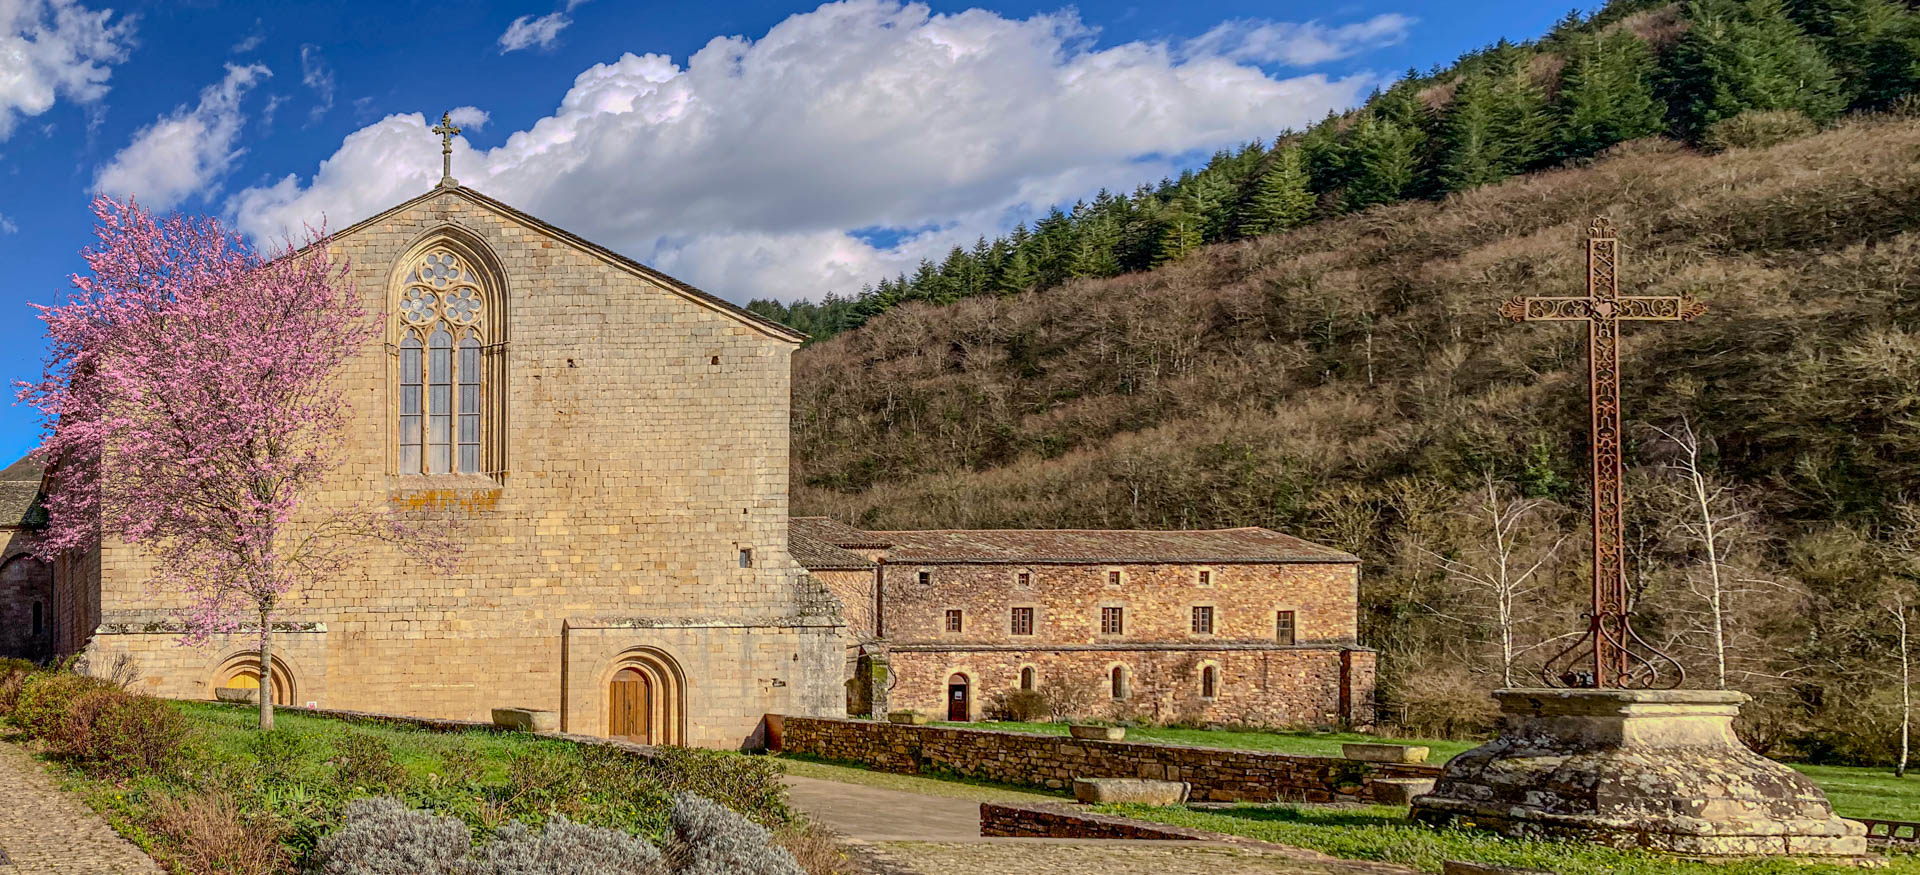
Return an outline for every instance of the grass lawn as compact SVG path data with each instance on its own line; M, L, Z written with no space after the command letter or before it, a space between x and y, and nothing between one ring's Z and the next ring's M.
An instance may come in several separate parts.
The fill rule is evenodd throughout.
M1474 741L1391 738L1354 733L1299 731L1237 731L1152 728L1128 728L1127 739L1194 746L1340 757L1342 742L1380 742L1423 745L1431 747L1430 763L1441 763L1479 743ZM1898 779L1886 768L1790 764L1816 781L1827 793L1837 812L1846 817L1920 821L1920 775ZM1065 735L1068 728L1059 723L982 722L978 723L941 723L935 725Z
M1505 839L1487 833L1458 830L1435 830L1410 821L1401 809L1376 806L1352 808L1247 805L1223 810L1199 811L1178 807L1111 805L1098 807L1104 812L1306 848L1346 859L1395 863L1437 873L1447 859L1551 870L1562 875L1811 875L1839 875L1861 871L1854 866L1818 865L1783 860L1711 864L1682 862L1646 853L1607 850L1583 844ZM1920 857L1899 853L1888 857L1888 865L1875 871L1899 875L1920 875Z
M875 771L861 766L782 754L776 758L783 763L788 774L804 777L904 791L918 794L996 803L1057 803L1070 799L1070 794L1007 785L952 776L927 777Z
M1126 740L1164 743L1203 747L1265 751L1306 755L1342 757L1342 743L1394 743L1426 746L1431 747L1430 762L1439 763L1477 745L1477 741L1390 738L1350 732L1280 731L1242 731L1130 727L1127 731ZM978 722L974 723L935 723L942 726L1064 735L1069 731L1065 723Z

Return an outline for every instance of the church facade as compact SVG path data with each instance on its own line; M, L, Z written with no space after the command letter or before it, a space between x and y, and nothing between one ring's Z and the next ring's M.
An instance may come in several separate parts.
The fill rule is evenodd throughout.
M90 671L131 670L146 691L171 698L208 699L221 687L258 688L281 704L485 721L496 706L557 710L564 731L650 742L733 748L752 743L764 713L842 714L842 622L839 603L787 553L789 361L802 336L448 180L442 186L337 233L330 245L349 262L363 301L381 314L384 335L356 356L342 377L352 417L341 465L311 502L377 502L450 514L461 549L453 571L440 572L396 554L379 554L291 599L275 637L272 677L256 677L254 643L244 633L201 647L182 646L172 621L178 599L152 589L142 553L117 543L54 564L49 650L83 655Z

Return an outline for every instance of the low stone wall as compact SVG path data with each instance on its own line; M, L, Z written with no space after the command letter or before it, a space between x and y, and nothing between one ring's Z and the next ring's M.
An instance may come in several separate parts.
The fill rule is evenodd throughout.
M1178 746L1153 743L1080 740L1064 736L811 717L769 716L769 734L781 752L862 763L878 770L899 773L941 772L1006 783L1065 790L1076 777L1135 777L1189 782L1193 801L1240 802L1371 802L1376 780L1438 777L1442 769L1431 765L1375 764L1337 758Z
M994 837L1021 837L1156 840L1209 840L1215 838L1212 834L1075 810L1063 805L1011 805L981 803L981 836Z

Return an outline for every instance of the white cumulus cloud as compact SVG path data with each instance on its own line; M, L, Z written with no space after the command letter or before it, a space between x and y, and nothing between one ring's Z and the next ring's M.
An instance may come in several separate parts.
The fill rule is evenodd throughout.
M505 32L497 39L502 54L535 46L546 48L551 46L562 31L571 24L571 19L561 10L541 16L523 15L512 21Z
M1330 28L1316 21L1302 23L1244 20L1223 22L1183 46L1187 53L1202 56L1216 56L1238 61L1308 66L1348 57L1368 49L1392 45L1404 41L1416 20L1401 14L1385 13L1363 21Z
M214 185L240 153L235 144L245 118L240 106L242 98L254 85L271 74L266 66L255 64L244 66L227 64L224 80L204 88L195 107L182 106L140 130L96 175L94 191L119 197L136 196L150 209L165 210Z
M1123 190L1177 170L1176 158L1273 135L1354 103L1381 80L1372 74L1276 76L1231 55L1239 49L1147 40L1095 49L1092 32L1071 11L1012 20L980 9L945 15L893 0L843 0L785 19L760 38L718 37L680 64L660 54L629 54L581 72L554 111L487 151L456 138L452 170L462 182L734 300L845 294L981 234L995 234L1048 205L1090 195L1103 185ZM439 145L422 114L395 114L352 133L310 178L294 175L237 193L227 205L247 233L272 239L322 218L337 228L428 189L439 179ZM881 246L857 232L874 227L905 237Z
M112 66L125 60L132 42L132 25L126 18L114 22L112 10L95 11L70 0L0 0L0 140L8 139L20 118L44 114L62 96L80 103L96 101L105 94Z

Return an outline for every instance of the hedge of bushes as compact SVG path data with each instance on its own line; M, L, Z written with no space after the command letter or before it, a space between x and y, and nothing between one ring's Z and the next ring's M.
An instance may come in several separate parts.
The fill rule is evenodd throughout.
M713 751L662 747L658 757L518 733L441 733L402 727L367 727L283 710L272 733L257 730L253 709L207 703L169 702L129 692L109 680L0 660L0 719L74 774L78 786L127 836L176 872L248 875L317 871L328 861L322 850L369 798L384 798L449 830L456 823L481 847L506 849L557 834L529 832L556 823L568 842L577 842L586 828L609 830L666 848L688 847L676 819L694 791L765 837L771 835L801 858L808 873L841 872L847 861L833 844L794 821L777 760ZM768 857L794 862L791 856L761 840ZM737 829L714 833L744 848ZM663 874L708 870L680 867L652 869ZM326 870L373 873L374 869Z

